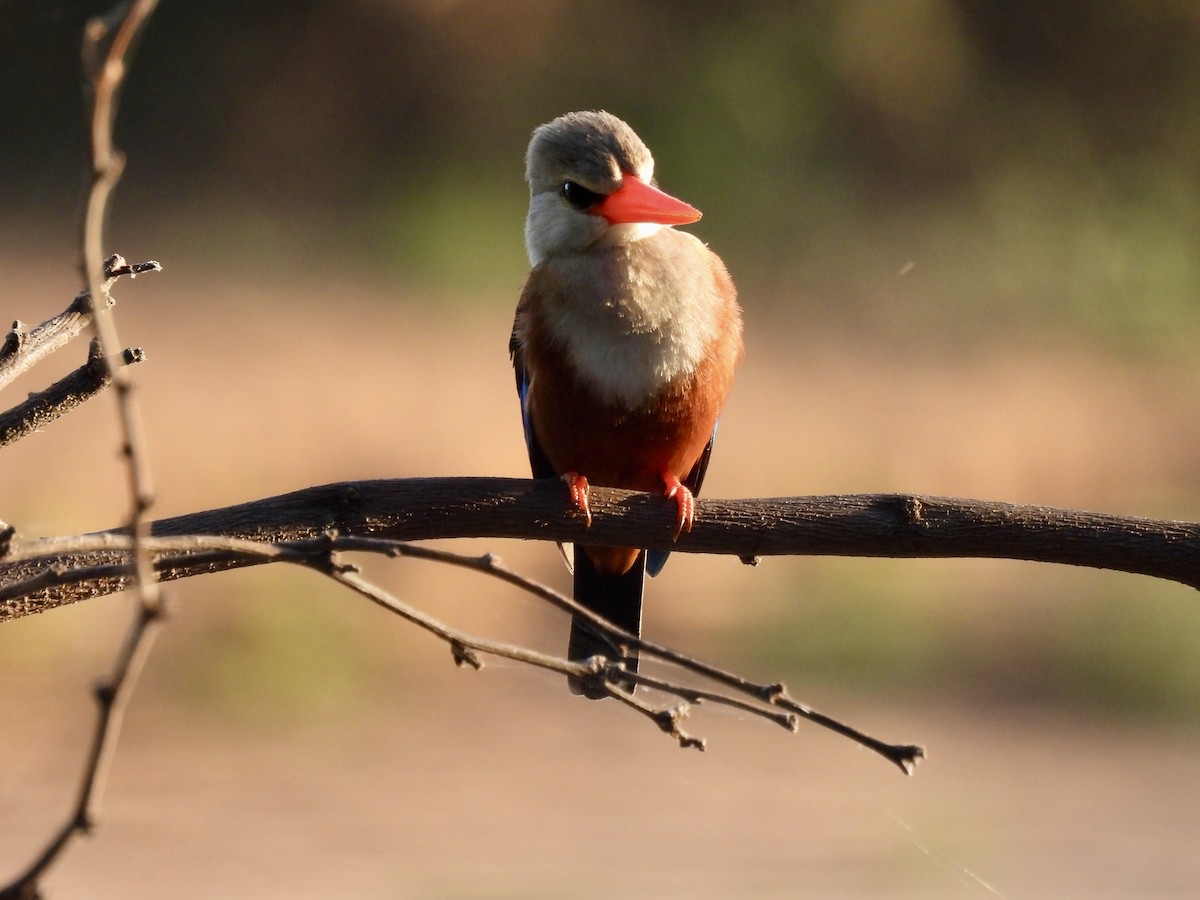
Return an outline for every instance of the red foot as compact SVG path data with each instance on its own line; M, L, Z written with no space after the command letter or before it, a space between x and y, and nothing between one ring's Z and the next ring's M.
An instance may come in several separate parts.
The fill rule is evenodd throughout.
M575 472L567 472L560 477L567 485L572 503L585 518L587 527L591 527L592 521L588 500L589 486L586 477Z
M691 532L695 514L695 501L692 492L673 474L663 473L662 476L665 487L665 496L676 500L678 508L678 516L673 541L677 541L683 531Z

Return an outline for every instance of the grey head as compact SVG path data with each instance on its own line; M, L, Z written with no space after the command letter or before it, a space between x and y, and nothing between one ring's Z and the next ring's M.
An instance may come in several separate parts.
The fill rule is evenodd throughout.
M649 149L624 121L604 111L571 112L535 129L526 156L526 178L530 187L530 205L525 231L527 249L532 265L557 254L581 252L602 239L636 239L658 227L642 228L610 224L603 217L589 212L589 208L621 186L624 174L632 174L652 184L654 161Z

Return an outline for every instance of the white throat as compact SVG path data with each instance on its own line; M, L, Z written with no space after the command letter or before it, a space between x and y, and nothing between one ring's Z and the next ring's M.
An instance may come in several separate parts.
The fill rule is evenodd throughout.
M552 220L547 221L546 217L537 215L531 204L531 210L526 222L525 237L527 253L531 266L537 266L552 254L552 250L557 244L556 238L559 231ZM657 223L623 223L604 227L592 244L602 246L612 246L634 243L654 235L667 226Z
M667 226L657 223L623 223L609 226L600 239L600 243L604 245L613 245L633 243L652 236Z

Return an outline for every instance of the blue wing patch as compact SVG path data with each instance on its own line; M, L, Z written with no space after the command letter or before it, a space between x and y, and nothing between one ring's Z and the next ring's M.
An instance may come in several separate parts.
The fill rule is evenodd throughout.
M526 372L518 370L517 377L517 387L524 434L527 451L532 451L535 439L532 430L529 414L528 404L530 381Z

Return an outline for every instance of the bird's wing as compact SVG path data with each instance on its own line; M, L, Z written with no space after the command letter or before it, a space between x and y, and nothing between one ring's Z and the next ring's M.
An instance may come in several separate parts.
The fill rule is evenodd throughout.
M551 478L557 475L544 453L530 419L528 403L531 380L524 358L524 352L514 322L514 329L510 338L509 349L514 368L516 387L519 399L525 439L533 478ZM518 317L522 307L518 306Z
M702 453L683 482L684 486L690 489L694 496L699 496L709 462L717 433L719 422L714 424L713 432Z
M524 433L532 474L535 479L558 477L544 452L530 418L528 405L531 380L524 358L524 353L514 320L514 328L510 337L509 350L514 369L517 393L519 398ZM558 548L569 572L574 570L573 543L558 543ZM521 315L525 297L518 306L517 317Z

